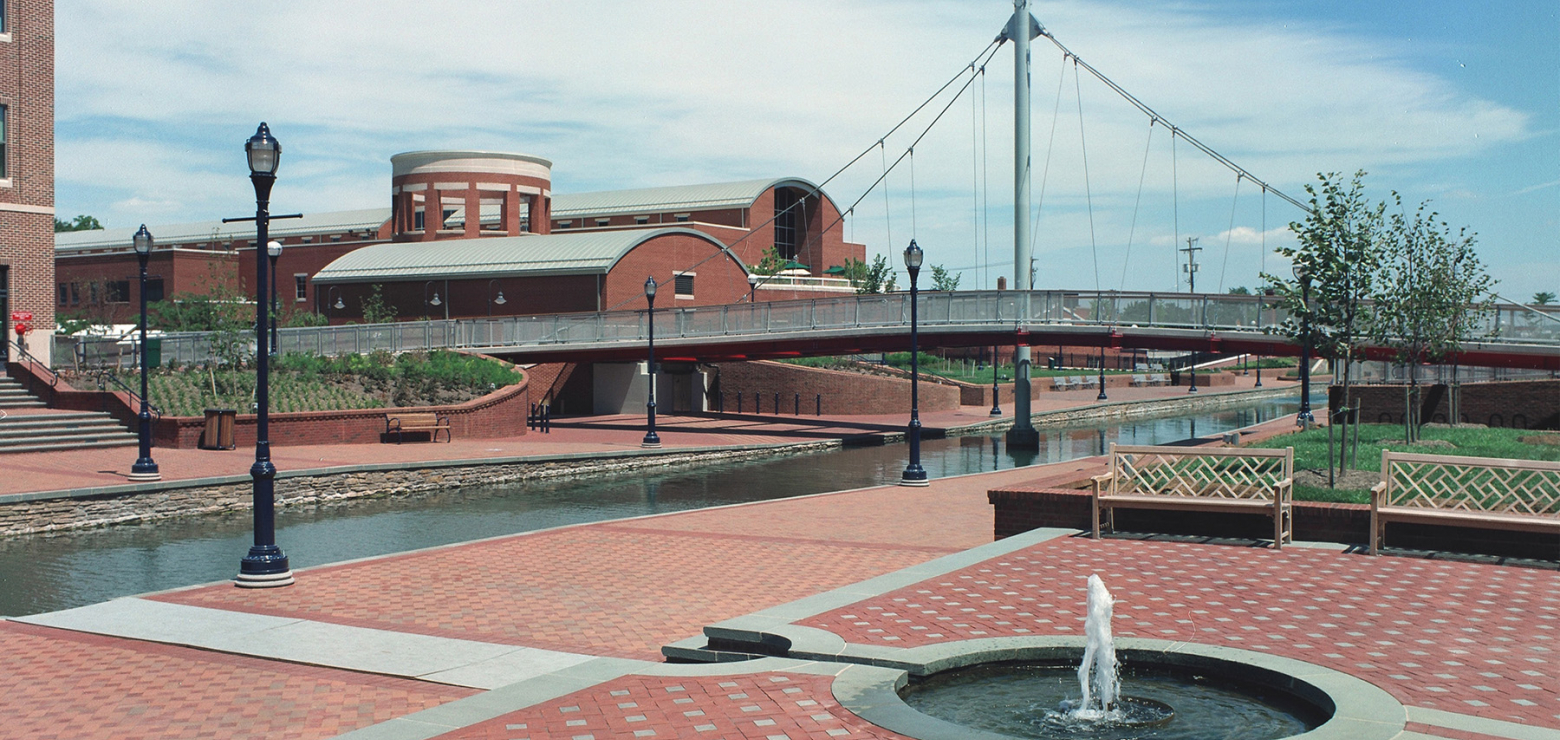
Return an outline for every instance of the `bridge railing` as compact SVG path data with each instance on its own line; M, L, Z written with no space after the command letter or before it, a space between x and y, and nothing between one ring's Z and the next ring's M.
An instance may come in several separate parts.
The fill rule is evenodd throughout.
M1101 325L1260 332L1289 318L1277 297L1139 292L1019 291L921 292L918 321L930 330L943 326L1031 326L1041 324ZM644 342L647 332L644 310L279 329L278 351L330 355L386 351L394 353L417 350L568 345L603 345ZM878 329L909 325L910 315L908 292L657 310L656 333L658 340L748 336L820 330ZM1475 313L1476 327L1471 342L1560 345L1560 306L1551 311L1504 305ZM214 336L206 333L174 333L162 335L164 362L201 363L212 358ZM112 346L127 341L114 338L71 338L75 356L105 364L122 363L134 352L114 352Z

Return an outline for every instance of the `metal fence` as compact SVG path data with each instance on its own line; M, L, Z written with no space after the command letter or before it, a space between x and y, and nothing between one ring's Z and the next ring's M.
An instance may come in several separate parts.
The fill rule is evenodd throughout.
M1044 291L926 291L919 296L919 321L922 327L1076 325L1261 332L1284 322L1289 317L1277 297L1163 293ZM568 345L597 347L642 342L646 339L645 310L567 314L279 329L278 350L322 355L469 348L514 348ZM821 330L870 330L909 326L909 293L893 293L657 310L657 339L740 338ZM1504 305L1478 313L1478 328L1470 342L1553 346L1560 350L1560 307L1544 312L1520 306ZM55 356L85 367L132 366L135 360L134 338L56 337ZM212 357L212 336L204 333L173 333L160 336L163 363L204 363Z

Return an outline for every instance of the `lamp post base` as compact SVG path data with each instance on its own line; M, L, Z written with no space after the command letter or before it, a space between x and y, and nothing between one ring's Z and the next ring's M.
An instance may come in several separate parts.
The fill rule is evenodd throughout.
M648 435L642 440L641 446L644 448L661 448L662 444L658 436Z
M289 569L280 573L270 574L252 574L240 573L235 579L235 586L242 588L271 588L291 585L295 582L293 574Z
M902 477L899 483L900 486L917 487L924 487L929 486L929 481L927 474L924 470L914 471L908 469L902 473Z
M137 471L133 470L128 476L128 480L132 482L152 482L161 481L162 477L159 472L155 467L149 471Z
M1032 427L1021 428L1016 426L1007 431L1005 435L1005 441L1010 449L1033 450L1039 450L1040 433Z
M1002 411L998 407L994 407L990 410L989 415L995 417L1002 415Z

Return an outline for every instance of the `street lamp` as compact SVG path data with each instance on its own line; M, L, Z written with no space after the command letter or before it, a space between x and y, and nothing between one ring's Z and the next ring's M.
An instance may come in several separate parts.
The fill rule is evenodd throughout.
M242 561L236 584L241 587L257 588L286 586L294 582L287 556L275 542L274 485L276 470L270 458L268 433L269 413L269 360L268 311L265 303L267 250L256 249L256 355L257 375L256 398L256 458L250 472L253 479L254 543ZM272 136L266 124L262 122L255 133L244 145L256 198L256 246L268 244L269 196L275 181L281 148L277 139Z
M756 286L759 281L759 276L751 273L747 277L747 281L750 287L749 303L756 303Z
M140 345L141 402L139 414L139 457L132 466L129 480L140 482L161 481L160 469L151 456L151 419L148 396L147 293L147 266L154 240L144 223L132 239L139 264L140 314Z
M918 417L918 340L917 279L923 259L923 252L913 239L904 252L904 260L910 279L911 333L911 365L912 395L911 416L907 430L910 458L901 478L900 486L929 486L927 474L920 462L921 424Z
M1303 310L1302 317L1302 333L1300 370L1301 398L1300 406L1297 416L1297 425L1308 426L1315 421L1311 408L1310 397L1310 317L1311 309L1309 295L1310 274L1307 264L1297 261L1292 267L1292 272L1301 285Z
M654 301L657 285L652 275L644 282L644 291L648 306L647 316L648 356L647 374L648 378L647 419L647 432L642 441L642 447L651 448L658 448L662 446L659 438L655 431L655 421L656 403L655 399L656 371L654 353L654 326L653 321Z
M498 290L496 297L493 297L493 288L498 279L490 279L488 287L489 300L488 305L488 314L491 318L493 310L491 306L496 305L502 306L507 302L502 290Z
M1106 383L1105 368L1105 346L1102 342L1099 353L1099 373L1098 378L1100 389L1096 399L1102 401L1107 400L1105 388Z
M992 351L991 367L993 374L992 394L993 400L993 406L989 413L990 416L1000 416L1002 412L1000 411L998 392L998 373L997 369L998 351L998 347L993 344Z
M277 276L276 269L278 260L282 253L283 245L278 241L272 240L267 242L266 249L270 264L271 290L270 294L271 326L271 354L277 353L279 344L278 334L279 310L277 299Z

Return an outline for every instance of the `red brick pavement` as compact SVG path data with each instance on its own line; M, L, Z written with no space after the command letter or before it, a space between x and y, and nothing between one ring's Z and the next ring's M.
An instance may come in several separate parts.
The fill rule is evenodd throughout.
M1267 652L1313 662L1371 681L1407 704L1503 720L1560 728L1560 572L1392 557L1373 557L1297 547L1278 552L1223 546L1063 537L800 622L839 634L852 643L906 647L962 639L1023 635L1081 635L1083 630L1086 578L1097 572L1116 596L1116 635L1190 641Z
M185 648L104 637L0 621L0 715L0 740L18 740L223 738L227 740L297 738L326 738L475 694L475 690L337 670L282 663Z
M610 738L697 738L819 740L843 738L872 738L896 740L904 736L876 727L840 707L830 689L832 677L768 672L740 676L670 677L631 675L440 736L436 740L606 740Z

